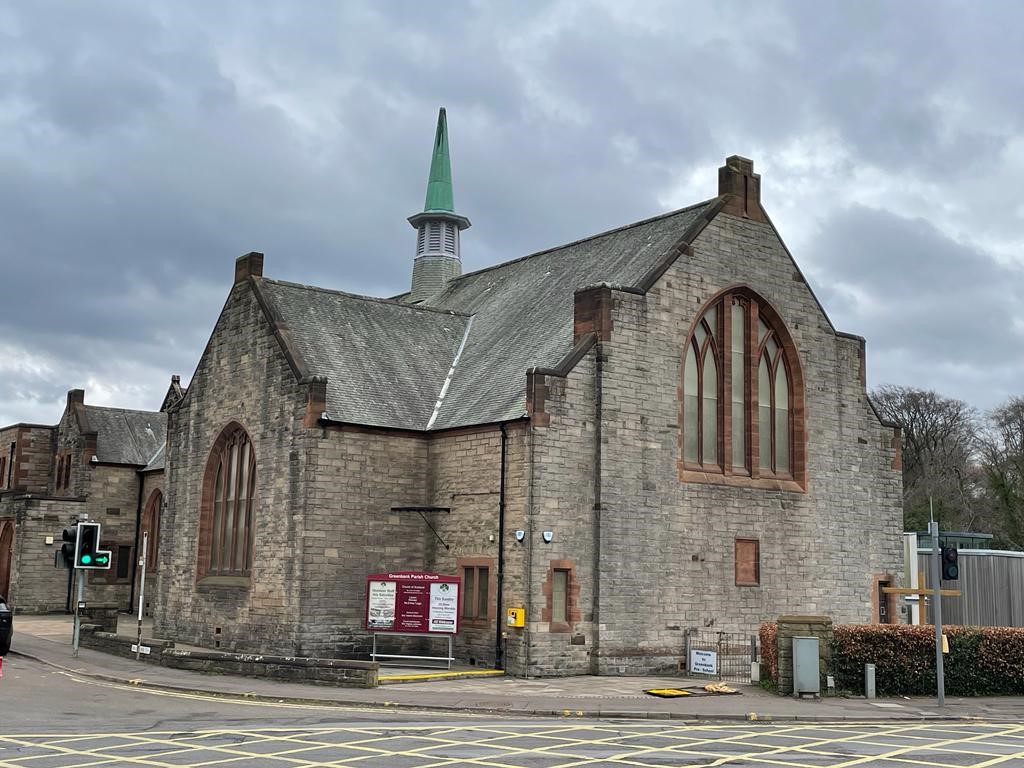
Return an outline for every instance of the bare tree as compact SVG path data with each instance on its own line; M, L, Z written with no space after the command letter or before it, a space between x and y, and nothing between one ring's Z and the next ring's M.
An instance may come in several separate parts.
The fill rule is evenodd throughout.
M992 525L997 544L1024 550L1024 398L1013 397L987 414L984 429L979 441L979 457L987 479L987 497L992 517Z
M907 530L925 530L929 519L929 499L933 499L936 516L945 528L951 530L971 530L978 522L979 481L982 477L973 461L979 429L978 413L963 401L945 397L932 391L887 384L873 391L870 397L882 415L902 427L904 500L904 525Z

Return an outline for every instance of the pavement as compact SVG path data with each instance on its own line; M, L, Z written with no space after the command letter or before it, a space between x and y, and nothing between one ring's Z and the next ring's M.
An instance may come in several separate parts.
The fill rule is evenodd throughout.
M386 685L373 689L348 688L176 670L83 648L77 657L72 656L70 616L17 616L11 652L76 675L139 687L217 697L324 706L366 707L504 715L696 720L809 721L977 720L1024 722L1024 697L947 697L943 708L935 698L903 697L870 700L860 697L830 696L815 699L778 696L755 685L728 684L740 692L735 695L710 695L665 699L643 693L646 689L700 686L710 682L673 676L649 677L585 676L532 679L476 675L453 677L422 670L382 668L382 674L403 678L403 685ZM137 627L132 617L124 617L118 630L133 636Z

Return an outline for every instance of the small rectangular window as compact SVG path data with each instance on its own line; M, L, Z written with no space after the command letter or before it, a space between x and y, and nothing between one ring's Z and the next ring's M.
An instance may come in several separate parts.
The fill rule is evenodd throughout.
M129 579L132 557L132 547L129 545L120 545L116 547L115 559L116 580L125 580Z
M569 582L569 571L566 569L554 569L552 576L552 601L551 622L568 623L567 601Z
M490 596L489 591L489 568L485 566L465 566L463 570L462 599L462 617L468 619L487 619L489 615Z
M473 598L474 592L475 572L475 568L469 567L463 568L463 583L462 587L463 591L462 600L462 616L466 618L470 618L474 616L474 602Z
M482 567L477 569L477 612L476 614L478 618L486 618L488 614L488 607L489 577L488 568Z
M758 586L760 582L759 553L759 541L755 539L746 539L736 538L735 543L735 585L740 586Z

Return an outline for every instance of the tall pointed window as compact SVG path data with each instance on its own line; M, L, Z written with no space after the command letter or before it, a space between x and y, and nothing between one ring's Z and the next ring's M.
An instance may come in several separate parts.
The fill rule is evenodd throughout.
M159 550L158 552L160 521L163 498L161 490L154 490L151 494L142 517L142 531L148 535L146 550L147 569L151 571L157 569Z
M253 530L253 506L256 475L255 458L248 435L240 426L234 425L224 431L216 442L207 463L200 528L199 556L200 576L247 576L251 573Z
M711 307L697 325L688 345L685 367L684 402L685 423L690 427L685 430L684 455L687 461L704 466L714 466L719 463L718 442L718 361L719 357L717 307Z
M714 476L804 483L803 435L797 432L802 423L803 393L802 379L794 344L776 312L762 299L744 287L722 293L706 307L683 347L682 430L682 468L689 478L710 480Z

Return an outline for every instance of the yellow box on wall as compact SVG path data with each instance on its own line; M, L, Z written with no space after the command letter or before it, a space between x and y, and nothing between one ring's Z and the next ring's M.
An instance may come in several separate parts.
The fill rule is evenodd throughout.
M525 627L525 609L520 607L521 608L507 608L507 626L516 627Z

